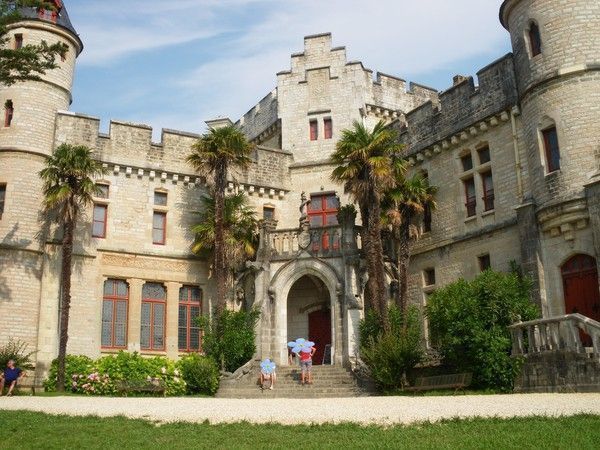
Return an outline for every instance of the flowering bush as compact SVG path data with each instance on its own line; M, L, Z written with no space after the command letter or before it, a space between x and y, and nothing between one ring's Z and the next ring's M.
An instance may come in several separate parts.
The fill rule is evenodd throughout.
M65 365L65 390L71 390L72 388L73 375L88 374L92 373L94 361L89 357L81 355L67 355ZM48 377L43 383L44 387L47 392L52 392L56 391L56 385L58 364L58 360L56 358L51 365Z

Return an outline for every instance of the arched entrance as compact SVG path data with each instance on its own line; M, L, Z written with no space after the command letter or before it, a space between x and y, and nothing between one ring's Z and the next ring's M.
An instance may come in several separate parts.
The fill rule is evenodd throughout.
M329 290L320 279L312 275L304 275L293 284L289 292L287 300L287 333L288 341L292 341L298 338L306 338L314 342L317 350L313 358L313 364L322 365L326 347L332 345L332 325Z

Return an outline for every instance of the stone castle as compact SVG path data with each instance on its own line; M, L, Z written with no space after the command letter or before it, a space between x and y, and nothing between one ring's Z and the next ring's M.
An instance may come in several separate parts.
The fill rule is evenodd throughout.
M600 2L586 0L505 0L500 6L500 20L510 35L513 52L489 64L472 77L455 76L453 86L443 92L365 68L360 62L347 61L345 47L332 47L330 33L304 37L304 51L291 55L291 69L277 73L277 86L236 122L256 147L249 171L231 174L229 191L245 191L262 221L259 255L232 295L232 306L253 305L261 309L257 355L287 362L286 341L302 336L315 340L321 350L318 361L346 365L357 355L357 325L363 314L364 264L361 258L359 229L352 214L337 215L339 206L350 203L342 188L329 181L333 166L328 159L341 132L356 120L372 125L382 119L399 130L411 171L423 173L438 190L437 209L424 215L421 238L414 245L410 274L410 298L415 305L426 305L429 293L461 277L472 278L488 267L506 272L514 260L534 281L534 296L545 318L575 311L600 320L599 266L600 256ZM151 127L111 120L109 134L99 133L99 119L68 111L76 59L84 47L61 2L58 15L29 10L21 22L10 27L10 45L63 41L69 48L65 58L41 80L0 87L5 116L0 128L0 345L11 337L21 339L37 350L37 370L41 376L57 353L60 285L60 234L42 221L40 169L55 147L63 143L88 145L109 172L97 181L103 191L78 226L68 352L96 357L122 349L172 357L200 349L200 338L193 317L210 312L213 289L208 263L191 254L191 229L206 185L185 161L197 134L164 129L160 143L153 142ZM307 215L311 227L299 228L301 212ZM212 128L229 122L228 118L206 122Z

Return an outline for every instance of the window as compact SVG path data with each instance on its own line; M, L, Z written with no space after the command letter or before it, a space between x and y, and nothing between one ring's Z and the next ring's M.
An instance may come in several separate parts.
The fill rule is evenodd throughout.
M5 121L4 126L6 127L10 127L13 119L14 111L14 106L12 100L7 100L5 103Z
M330 118L325 118L324 121L324 139L331 139L332 137L333 132L332 125L332 119Z
M105 281L103 294L102 317L101 344L101 348L126 348L127 344L127 333L128 311L129 289L127 283L122 280L110 279Z
M423 231L424 233L431 232L432 228L432 212L431 205L427 203L424 207L423 214ZM422 176L424 180L428 181L428 174L426 171L422 173Z
M106 238L107 211L107 205L98 204L94 204L93 217L93 222L92 237L99 238Z
M164 350L165 346L166 301L166 290L164 286L158 283L144 283L142 290L141 331L141 349L146 350Z
M478 257L479 268L481 272L482 272L491 268L491 261L489 253Z
M463 180L465 195L465 204L467 211L467 217L475 216L476 212L476 195L474 178L472 177Z
M311 201L308 207L308 213L311 227L321 227L331 225L338 225L337 214L339 207L339 200L335 194L336 193L327 193L325 194L311 194Z
M56 10L47 10L43 8L38 8L38 17L43 20L47 20L56 23L57 19L62 8L62 0L51 0L48 2L53 4Z
M427 286L432 286L436 284L436 278L435 269L433 268L428 268L430 269L426 269L423 271L424 285Z
M106 184L102 184L98 183L99 184L96 184L97 191L94 195L98 198L107 199L109 198L109 185Z
M15 49L21 49L23 46L23 35L21 34L15 34L14 50Z
M168 194L165 192L155 191L154 194L154 204L158 206L167 206L167 200Z
M473 163L471 154L469 152L469 154L462 157L461 158L461 162L463 170L464 171L468 171L472 169L473 169Z
M200 330L197 321L201 314L201 299L202 301L201 291L198 287L190 286L183 286L179 292L179 313L178 346L179 350L185 352L200 351Z
M479 148L477 151L479 160L479 164L484 164L490 161L491 160L490 155L490 150L488 146L484 146L486 147Z
M539 28L535 22L531 22L528 34L529 36L530 49L531 53L531 57L535 57L541 53L541 40Z
M315 142L318 138L318 124L317 120L312 120L309 122L310 134L310 140Z
M275 207L265 206L263 208L263 219L266 220L273 220L275 217Z
M157 212L155 211L153 215L153 244L162 245L166 244L166 213L162 212Z
M484 203L484 211L489 211L494 209L494 196L493 179L491 170L480 174L481 177L484 195L482 199Z
M546 159L547 168L547 172L550 173L556 171L560 169L560 153L558 140L556 126L552 126L547 128L542 131L543 143Z
M6 185L4 184L0 184L0 218L1 220L4 210L6 194Z

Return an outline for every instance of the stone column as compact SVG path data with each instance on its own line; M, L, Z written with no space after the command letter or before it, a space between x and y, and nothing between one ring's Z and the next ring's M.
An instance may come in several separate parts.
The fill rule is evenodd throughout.
M135 278L127 279L129 287L128 336L128 351L133 352L135 351L140 352L141 329L141 311L142 287L145 281Z
M178 341L179 291L183 284L172 282L166 283L167 294L166 317L166 350L168 359L177 360L179 355L178 346Z
M585 191L586 195L590 224L593 234L595 255L599 272L600 274L600 173L599 171L585 187Z
M533 283L531 295L532 301L540 307L543 317L548 317L547 304L545 297L544 275L541 257L541 236L536 217L534 202L529 202L521 205L516 208L517 218L521 247L521 265L524 275L531 277Z

